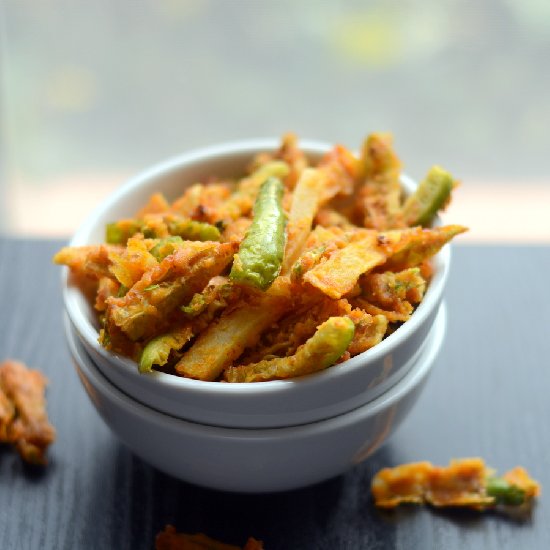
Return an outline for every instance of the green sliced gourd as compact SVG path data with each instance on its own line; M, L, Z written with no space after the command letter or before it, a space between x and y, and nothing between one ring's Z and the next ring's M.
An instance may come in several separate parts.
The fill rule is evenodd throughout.
M125 245L128 239L141 230L141 224L135 220L122 220L106 224L105 239L106 243L111 244L118 244Z
M403 207L403 211L405 223L410 227L419 225L426 227L430 225L440 209L445 206L450 197L455 181L451 175L439 166L434 166L430 170L425 178L419 185L415 192L407 198Z
M202 241L219 241L221 234L219 228L214 225L204 222L176 217L163 220L169 235L181 237L183 240ZM106 225L105 239L108 244L118 244L125 245L128 239L138 233L142 233L147 238L159 238L158 232L146 222L138 220L129 219L110 223Z
M254 205L252 223L243 240L235 257L230 275L231 280L265 290L271 285L280 272L285 248L285 228L286 220L282 205L283 185L281 180L271 176L262 185Z
M312 337L299 347L295 355L265 360L253 364L226 369L225 377L226 381L236 383L265 381L289 378L308 374L325 369L333 365L346 351L354 336L355 328L353 321L347 317L331 317L319 326Z
M219 241L221 236L220 231L216 226L203 222L192 220L181 219L177 220L169 221L167 225L169 233L174 236L180 236L183 240L206 241Z
M150 252L159 262L171 254L173 254L176 249L183 244L183 239L179 236L171 236L160 240L150 251Z
M526 492L519 487L510 483L503 478L493 477L486 480L486 491L487 495L494 498L497 505L510 506L520 506L526 502Z
M181 330L178 330L153 338L144 348L140 357L139 368L140 373L152 372L154 365L162 366L167 363L171 352L178 351L189 341L193 334L189 327L185 327Z

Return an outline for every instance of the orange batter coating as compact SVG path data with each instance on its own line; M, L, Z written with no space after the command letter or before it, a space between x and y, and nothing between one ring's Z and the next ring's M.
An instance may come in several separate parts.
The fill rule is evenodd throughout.
M44 395L47 380L39 371L28 369L23 363L12 360L6 360L0 366L0 442L9 443L15 446L22 458L27 462L35 464L46 464L46 449L55 439L55 430L48 420Z
M252 158L248 169L221 180L216 174L181 190L181 195L169 198L157 192L129 219L108 220L104 244L61 249L53 260L70 268L74 281L98 311L99 341L106 349L134 359L143 373L155 370L205 381L227 381L226 370L246 365L279 363L298 364L294 355L330 317L345 317L354 323L354 335L347 348L334 362L342 362L377 345L408 321L423 298L432 274L429 261L444 245L467 228L457 225L429 227L441 205L440 177L406 197L401 180L401 165L389 134L375 133L367 137L359 155L337 143L317 161L303 150L295 134L285 134L278 150L261 153ZM414 226L404 215L405 202L413 199L423 214L422 225ZM207 288L219 277L227 277L223 300L215 299L211 308ZM270 294L279 287L288 295L276 298L272 308ZM454 181L451 175L438 168L446 182ZM9 414L0 400L0 416ZM298 369L285 369L291 375L300 376ZM262 191L267 183L272 192Z
M524 468L517 467L500 477L496 477L494 471L486 466L481 458L453 459L447 467L435 466L428 462L409 463L392 468L385 468L378 472L373 479L371 488L376 506L383 508L393 508L403 503L428 504L437 507L464 507L477 510L483 510L501 505L508 506L522 506L531 504L534 498L540 494L540 485L529 476Z
M233 545L223 543L215 540L201 533L197 534L192 534L178 533L173 525L167 525L164 530L157 535L155 543L155 550L263 550L264 547L262 542L250 537L243 548Z

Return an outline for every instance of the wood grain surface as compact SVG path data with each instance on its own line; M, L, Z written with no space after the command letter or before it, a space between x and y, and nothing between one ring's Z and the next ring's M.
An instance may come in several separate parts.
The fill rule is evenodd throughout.
M112 436L93 409L74 372L64 340L59 270L49 259L62 242L0 239L0 358L18 358L43 371L50 380L47 405L59 438L50 450L50 464L44 469L25 467L10 448L0 447L0 549L152 549L155 534L168 522L185 532L201 531L227 542L243 544L249 534L265 541L266 550L323 549L550 549L550 508L546 492L550 491L550 284L550 247L455 247L447 298L449 321L447 337L433 373L417 405L390 442L367 461L345 475L310 488L282 494L250 496L221 493L190 486L157 471L133 455ZM390 514L374 509L369 492L370 477L381 467L422 459L445 465L450 458L480 455L501 471L521 463L543 484L543 494L530 516L520 521L490 513L448 512L406 506Z

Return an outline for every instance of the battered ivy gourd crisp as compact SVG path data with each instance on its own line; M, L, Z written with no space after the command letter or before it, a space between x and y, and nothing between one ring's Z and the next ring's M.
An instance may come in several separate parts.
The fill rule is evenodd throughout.
M401 185L401 162L393 149L390 134L371 134L365 141L358 155L338 144L314 163L301 149L295 135L287 134L276 152L263 152L250 159L249 168L229 179L211 178L182 189L182 195L168 198L156 192L142 209L126 219L109 221L104 243L60 250L53 260L70 268L73 280L94 303L100 325L99 342L107 349L134 359L143 373L159 370L177 376L230 383L256 382L300 376L327 368L374 347L410 319L429 285L432 271L430 260L444 245L467 229L459 225L431 226L436 214L448 205L457 180L440 167L431 168L417 190L408 197Z

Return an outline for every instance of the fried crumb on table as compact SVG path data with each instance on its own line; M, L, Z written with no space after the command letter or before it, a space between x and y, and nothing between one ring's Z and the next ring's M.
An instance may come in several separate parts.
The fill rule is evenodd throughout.
M46 454L47 447L55 440L56 433L54 428L49 422L46 409L45 388L48 382L45 376L38 371L27 368L23 363L13 360L7 360L0 364L0 442L10 444L14 446L24 461L34 464L43 464L47 463Z
M178 533L176 529L171 525L166 525L165 529L157 535L155 542L155 550L263 550L264 547L262 542L250 537L243 548L233 545L223 543L215 540L201 533L197 534L192 534Z
M518 466L498 478L493 470L487 467L481 458L453 459L447 467L435 466L428 462L421 462L405 464L392 468L384 468L375 475L372 481L371 489L377 507L389 509L394 508L403 503L426 504L436 507L462 507L480 511L500 507L516 507L529 508L540 493L540 485L530 477L524 468Z

